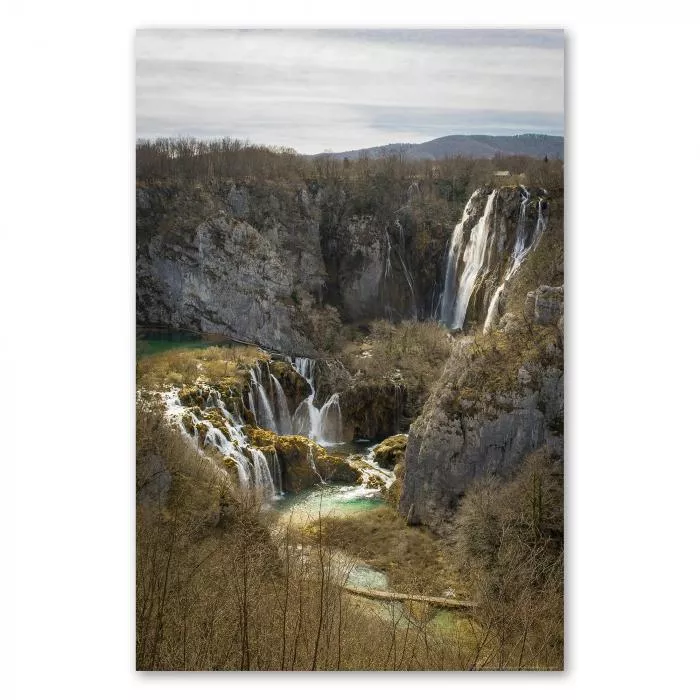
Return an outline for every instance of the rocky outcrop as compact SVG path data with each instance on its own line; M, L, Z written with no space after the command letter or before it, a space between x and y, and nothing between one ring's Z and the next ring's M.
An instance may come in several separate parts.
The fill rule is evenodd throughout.
M302 401L310 395L312 390L308 383L287 361L274 361L269 363L269 372L278 379L287 400L288 409L291 415Z
M399 508L411 523L423 523L436 526L453 512L460 498L474 480L489 475L506 476L519 466L527 455L546 444L555 454L563 450L563 350L558 344L561 338L554 329L542 327L531 336L523 332L501 333L472 342L465 340L457 344L438 383L419 417L411 426L406 450L403 488Z
M557 325L559 322L564 312L564 286L554 287L542 285L535 291L528 292L524 308L526 318L538 324L547 325Z
M373 452L375 460L382 468L393 470L399 461L403 460L407 444L407 440L408 436L404 434L399 434L387 438L374 448Z
M271 227L264 234L246 222L236 219L230 211L222 210L200 222L194 230L159 230L139 244L137 252L137 321L144 325L162 325L227 335L280 350L312 353L316 351L313 341L300 328L304 315L314 304L314 293L322 286L325 274L318 245L317 228L309 221L306 235L296 235L292 246L279 227Z
M346 388L340 397L344 425L352 439L381 440L400 431L404 412L405 392L401 386L385 379L359 379Z
M265 453L275 451L278 457L282 472L283 488L285 492L296 493L325 481L354 484L361 478L361 469L359 465L341 457L328 453L325 449L306 437L295 435L281 436L269 431L248 426L245 431L252 445Z
M426 230L432 226L440 237L444 234L426 215L420 198L403 190L380 211L363 212L358 195L312 183L268 181L137 186L136 312L139 325L158 325L226 335L284 352L309 356L327 355L341 321L383 317L413 317L418 309L427 314L440 281L439 270L445 237L424 242ZM414 283L415 270L430 270Z

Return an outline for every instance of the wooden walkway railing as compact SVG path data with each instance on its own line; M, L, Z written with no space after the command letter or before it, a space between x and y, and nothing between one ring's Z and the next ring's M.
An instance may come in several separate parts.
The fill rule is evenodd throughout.
M412 601L421 602L445 608L457 608L472 609L478 607L475 602L451 598L437 597L414 594L401 593L390 591L362 588L347 585L343 588L352 594L369 598L390 601Z

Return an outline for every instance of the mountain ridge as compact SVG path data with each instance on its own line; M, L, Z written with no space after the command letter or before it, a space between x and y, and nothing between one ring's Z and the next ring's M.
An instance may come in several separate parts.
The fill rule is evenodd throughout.
M545 157L562 159L564 155L564 137L544 134L526 133L512 136L495 136L482 134L460 135L448 135L420 143L394 143L362 149L314 154L314 158L326 156L356 160L365 155L371 159L388 155L401 154L409 160L427 159L432 160L450 156L460 156L487 158L492 158L498 155L523 155L541 158Z

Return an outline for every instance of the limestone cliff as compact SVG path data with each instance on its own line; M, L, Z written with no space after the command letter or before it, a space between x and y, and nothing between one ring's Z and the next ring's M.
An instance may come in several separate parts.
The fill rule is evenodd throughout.
M563 337L555 319L549 318L549 325L523 320L508 319L509 328L472 339L468 337L458 342L419 418L411 425L406 452L403 490L400 501L400 511L413 523L424 523L435 526L450 515L473 481L487 475L506 476L519 466L528 454L545 445L556 455L563 452L564 392L563 357Z
M342 189L301 182L214 182L205 184L160 183L137 186L136 312L139 325L160 325L233 336L281 351L310 356L329 353L341 322L380 317L400 318L428 315L440 283L440 264L447 233L440 225L426 238L426 211L416 194L417 188L400 193L379 212L369 210Z

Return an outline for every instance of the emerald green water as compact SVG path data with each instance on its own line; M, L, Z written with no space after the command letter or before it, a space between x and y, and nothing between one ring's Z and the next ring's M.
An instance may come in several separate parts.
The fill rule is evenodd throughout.
M240 344L224 337L213 334L200 334L195 332L158 329L136 328L136 358L176 349L199 348L214 346L234 347Z
M363 486L326 484L317 486L297 494L285 496L274 502L273 507L286 517L296 522L313 520L319 517L334 516L338 517L349 516L376 508L384 503L380 494Z

